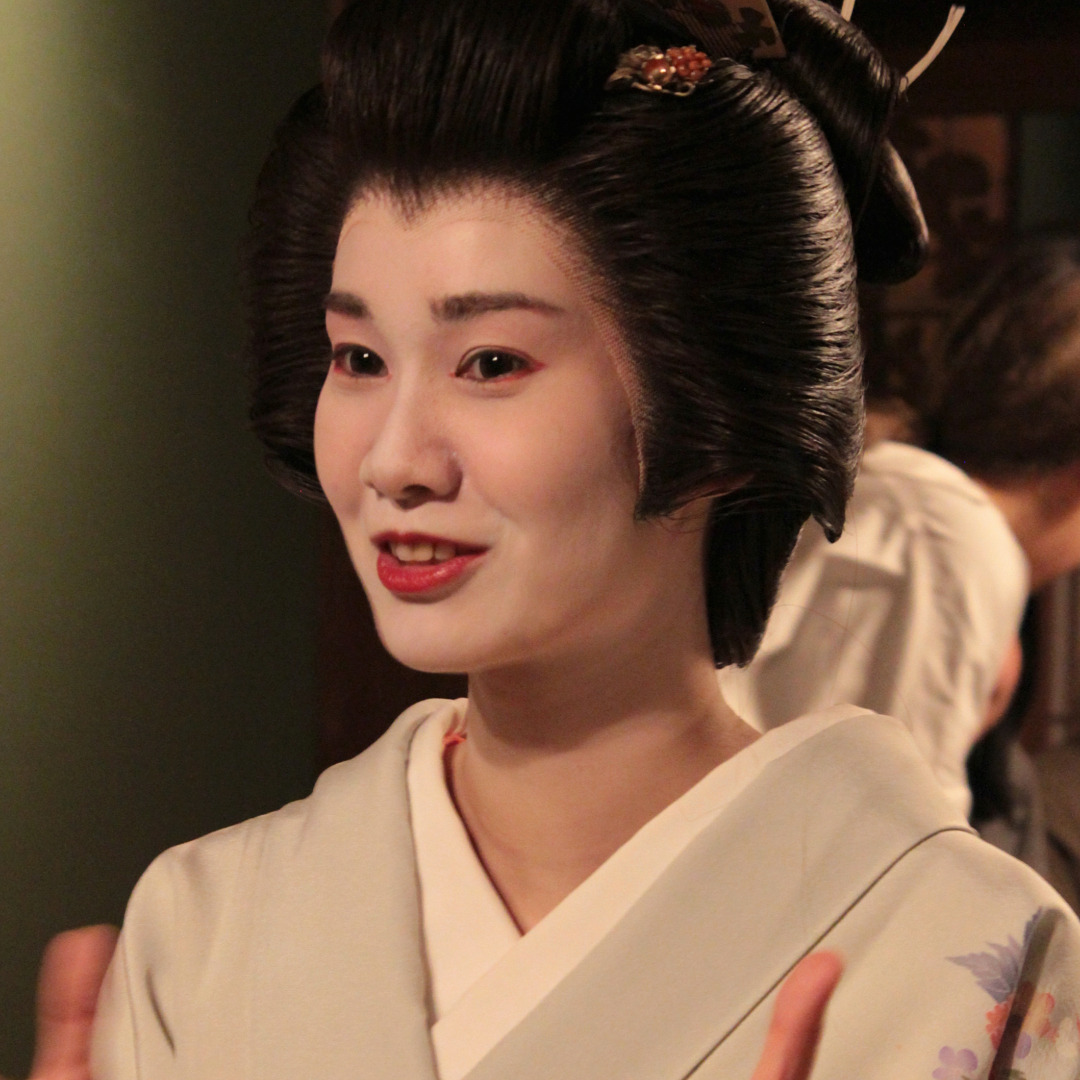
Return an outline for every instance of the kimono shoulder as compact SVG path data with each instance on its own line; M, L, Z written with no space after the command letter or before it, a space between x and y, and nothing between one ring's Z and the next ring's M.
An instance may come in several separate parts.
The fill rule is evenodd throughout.
M116 955L100 999L92 1059L94 1080L190 1078L194 1080L320 1076L320 1080L338 1077L433 1078L416 883L405 779L409 741L422 720L446 703L428 700L406 711L377 743L356 758L325 771L309 798L164 852L148 868L133 892Z
M996 1062L1015 1080L1076 1076L1080 927L1053 891L1026 867L981 841L954 812L899 722L863 712L831 727L772 764L679 858L589 956L471 1072L469 1080L576 1078L592 1080L728 1080L749 1076L760 1052L776 992L795 964L814 949L835 949L847 966L827 1017L815 1078L862 1077L877 1080L983 1080ZM1031 1036L1011 1046L1001 1033L1010 1027ZM1044 948L1031 950L1041 925Z

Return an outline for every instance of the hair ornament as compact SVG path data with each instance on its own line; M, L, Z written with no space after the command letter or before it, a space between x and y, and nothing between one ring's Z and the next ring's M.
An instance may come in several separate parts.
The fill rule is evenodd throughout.
M666 15L683 25L712 59L749 56L752 60L781 59L787 55L778 26L766 0L653 0Z
M937 58L946 46L959 24L965 13L965 6L951 5L945 24L931 48L923 58L908 71L902 82L902 87L905 91Z
M630 50L620 57L618 66L606 83L606 88L630 87L650 92L659 92L681 97L689 96L712 66L712 60L694 45L670 48L663 50L653 46L643 45Z
M606 83L606 88L632 88L682 97L688 96L709 71L714 60L726 57L747 57L751 59L779 59L787 55L776 23L766 0L655 0L656 5L668 16L683 26L703 45L704 51L695 44L664 49L655 46L641 45L622 54L615 71Z
M945 24L932 46L925 56L909 70L902 80L902 90L906 90L916 79L920 77L937 58L948 43L963 17L966 10L965 6L953 4L950 8ZM854 11L856 0L843 0L840 14L843 19L850 22Z

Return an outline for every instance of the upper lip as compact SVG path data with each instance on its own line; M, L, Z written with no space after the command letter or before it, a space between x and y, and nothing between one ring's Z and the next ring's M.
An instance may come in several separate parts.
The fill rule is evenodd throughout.
M477 544L437 535L417 532L401 532L389 530L372 535L372 542L381 549L388 550L390 546L395 543L415 544L428 543L434 546L441 544L453 546L457 554L470 554L483 552L487 549L485 545Z

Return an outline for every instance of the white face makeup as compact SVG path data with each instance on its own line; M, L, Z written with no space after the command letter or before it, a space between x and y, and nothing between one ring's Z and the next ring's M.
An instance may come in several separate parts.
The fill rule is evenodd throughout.
M494 191L443 198L407 219L391 199L373 195L358 201L345 220L337 251L326 321L333 359L315 414L315 448L319 479L340 523L385 645L401 662L425 670L478 672L504 666L553 661L582 649L617 648L621 635L647 633L658 613L701 591L701 532L634 518L639 469L628 398L602 314L587 299L569 249L549 220L527 200Z

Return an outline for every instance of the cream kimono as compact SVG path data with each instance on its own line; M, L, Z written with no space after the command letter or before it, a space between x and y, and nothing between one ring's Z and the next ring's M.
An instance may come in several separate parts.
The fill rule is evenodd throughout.
M817 947L840 950L848 964L828 1015L815 1078L961 1080L991 1075L1030 1079L1080 1077L1080 926L1052 890L1026 868L980 841L956 818L898 722L848 708L804 723L801 737L779 728L748 749L758 755L753 770L732 759L735 795L714 805L666 864L642 879L580 943L573 965L530 1001L526 965L512 943L505 959L521 1013L487 1031L481 1054L463 1075L469 1080L732 1080L749 1076L760 1051L775 991L797 960ZM431 921L420 901L407 775L413 738L426 717L448 705L428 702L406 712L372 750L323 774L310 799L164 853L149 869L133 894L120 945L101 999L94 1051L95 1080L437 1080L432 983L423 930ZM471 975L439 1023L468 1028ZM634 852L635 836L610 862ZM523 950L544 922L519 941Z

